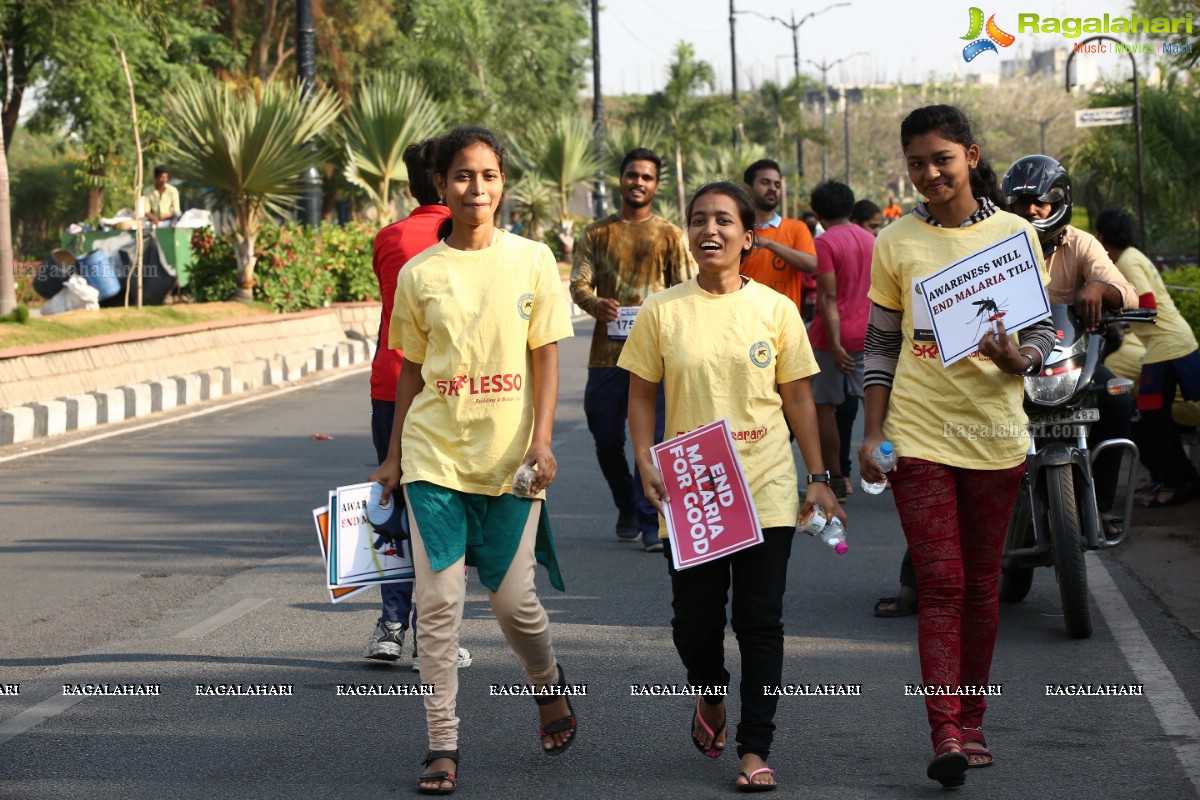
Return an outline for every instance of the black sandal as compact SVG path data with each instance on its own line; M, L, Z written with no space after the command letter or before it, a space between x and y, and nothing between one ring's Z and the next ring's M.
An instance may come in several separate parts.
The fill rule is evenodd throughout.
M420 775L417 780L417 789L420 794L448 795L454 792L457 786L456 774L442 770L437 771L428 771ZM452 751L428 751L423 763L427 767L433 760L445 758L453 760L456 770L459 762L459 752L457 749ZM422 786L421 783L437 782L438 786L432 787ZM444 788L441 784L446 781L452 784L449 788Z
M568 693L545 696L535 696L535 702L540 706L554 704L560 697L566 701L569 715L540 726L539 737L543 738L571 730L572 735L563 744L554 746L548 749L543 746L543 751L548 755L558 755L565 751L574 741L577 736L577 722ZM561 665L558 665L558 681L555 685L559 687L566 687L565 678Z

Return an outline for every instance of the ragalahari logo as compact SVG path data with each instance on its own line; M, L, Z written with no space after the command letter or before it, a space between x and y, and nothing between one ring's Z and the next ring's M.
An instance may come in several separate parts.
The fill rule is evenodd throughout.
M1008 47L1014 43L1015 37L999 28L995 21L995 14L988 17L985 26L983 10L976 7L969 8L970 26L967 34L959 38L966 40L973 40L963 48L963 57L965 62L970 62L983 53L989 51L998 53L996 45L1003 47ZM986 32L988 38L979 38L981 33Z

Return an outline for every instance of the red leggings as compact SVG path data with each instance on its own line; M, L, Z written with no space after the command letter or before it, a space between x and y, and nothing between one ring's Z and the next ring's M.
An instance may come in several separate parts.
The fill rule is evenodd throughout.
M916 573L918 592L918 641L923 683L927 686L971 687L987 685L998 626L998 587L1003 543L1025 465L995 470L964 469L912 458L900 458L895 473L889 477ZM961 739L962 727L981 728L986 703L984 695L926 694L925 701L934 746L949 738Z

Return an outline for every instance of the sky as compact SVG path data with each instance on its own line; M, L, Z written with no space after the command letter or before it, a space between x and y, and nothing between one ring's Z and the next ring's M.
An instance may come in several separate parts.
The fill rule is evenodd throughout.
M827 64L851 56L828 71L829 83L856 85L889 82L922 82L932 74L941 76L998 74L1000 61L1028 55L1032 49L1069 48L1071 40L1055 34L1022 34L1011 46L980 55L968 64L962 54L973 4L989 16L995 13L998 27L1016 36L1018 13L1036 13L1043 17L1073 17L1128 16L1129 0L881 0L843 0L850 6L833 8L810 18L798 29L801 72L817 78L820 73L809 61ZM648 93L662 89L677 41L692 42L699 57L714 66L719 92L728 93L731 86L729 0L601 0L600 29L603 94ZM749 12L790 19L793 10L798 20L813 11L820 12L837 0L807 2L776 0L734 0L739 89L746 92L765 80L785 82L793 75L792 32L785 26ZM1128 57L1109 54L1103 60L1127 68ZM1200 47L1200 18L1196 18L1196 44Z

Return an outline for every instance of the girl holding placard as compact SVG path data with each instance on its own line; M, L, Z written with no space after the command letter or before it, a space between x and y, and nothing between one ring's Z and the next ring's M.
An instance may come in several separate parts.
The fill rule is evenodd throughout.
M888 475L916 572L918 591L918 642L924 684L957 691L924 696L935 752L926 774L947 787L962 785L967 768L989 766L992 760L981 729L986 703L977 688L987 686L998 621L998 585L1004 537L1024 468L1028 439L1011 433L1025 430L1022 376L1035 374L1054 343L1054 331L1047 321L1021 331L1019 345L997 320L998 335L984 333L977 354L943 367L918 287L922 279L1020 231L1026 234L1045 284L1048 280L1036 233L1026 221L999 209L993 199L1000 196L994 173L983 159L969 119L955 106L935 105L914 110L901 125L901 140L911 181L927 201L880 233L874 250L870 296L873 303L865 344L865 430L858 458L863 479L874 483L884 478L870 454L885 439L892 441L899 460ZM947 431L970 431L965 437Z
M794 433L811 476L804 511L815 503L845 519L828 485L828 473L822 463L815 410L807 377L818 371L797 307L786 297L741 275L738 267L753 246L754 212L746 192L736 184L721 182L703 186L688 205L686 220L690 248L699 268L698 277L647 298L625 345L618 365L630 371L629 425L646 496L661 512L671 493L653 459L655 401L660 381L665 389L668 439L724 417L728 420L763 531L763 543L696 566L678 570L670 563L674 641L692 686L707 694L698 698L689 731L694 744L706 757L720 756L726 744L726 708L723 697L729 681L723 649L727 597L732 587L732 623L741 656L741 716L736 736L740 767L736 788L748 793L775 789L774 773L766 765L772 742L777 699L766 690L781 684L783 652L782 603L789 555L800 506L788 428Z
M543 490L553 482L558 467L550 447L558 387L557 341L573 335L555 261L547 246L508 233L493 224L504 189L505 148L490 130L462 126L445 135L438 148L433 181L452 215L439 233L443 240L414 258L399 275L389 345L405 352L397 390L396 415L387 458L371 477L390 489L403 482L411 529L422 683L436 686L425 702L430 747L417 787L420 793L449 794L457 787L458 737L456 658L465 599L463 563L476 567L502 632L519 659L532 687L564 686L546 615L535 591L534 574L538 562L547 565L554 586L563 589L545 515ZM551 692L538 697L541 747L549 755L559 754L575 741L576 721L568 695ZM513 475L522 464L537 468L529 492L514 493Z

